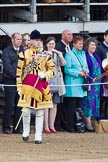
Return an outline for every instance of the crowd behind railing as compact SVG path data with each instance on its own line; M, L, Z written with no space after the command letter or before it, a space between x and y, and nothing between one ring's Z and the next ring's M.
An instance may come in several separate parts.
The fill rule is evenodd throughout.
M22 34L16 32L12 34L11 41L12 43L4 49L1 57L3 64L3 80L5 96L5 105L3 119L2 130L4 134L18 133L22 133L22 137L24 141L28 141L30 133L30 126L31 114L33 113L35 117L35 126L36 130L35 135L35 144L42 144L42 132L47 133L57 133L60 131L66 131L72 133L80 132L81 133L86 131L91 132L95 132L94 126L91 119L108 118L108 87L106 83L108 82L108 72L107 74L108 66L108 30L106 30L103 36L104 41L99 44L96 38L89 37L85 39L80 34L73 36L72 30L64 30L61 36L61 40L56 43L56 37L50 36L44 41L42 40L42 36L39 31L35 30L30 33L26 33ZM13 130L10 126L11 116L13 112ZM104 77L98 77L104 72ZM48 85L48 84L50 85L50 90ZM52 81L50 80L52 77Z

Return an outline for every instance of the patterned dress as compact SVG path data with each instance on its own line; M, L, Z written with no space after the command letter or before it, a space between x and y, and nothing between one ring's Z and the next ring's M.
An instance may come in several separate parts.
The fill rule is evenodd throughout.
M89 91L87 96L85 97L84 98L82 107L85 115L86 117L91 116L99 116L100 114L100 85L91 85L91 90ZM100 75L101 73L101 69L100 65L97 60L96 60L94 56L91 56L91 58L93 65L93 72L92 70L93 74L92 73L93 78L94 78ZM99 80L94 83L98 83L101 81Z

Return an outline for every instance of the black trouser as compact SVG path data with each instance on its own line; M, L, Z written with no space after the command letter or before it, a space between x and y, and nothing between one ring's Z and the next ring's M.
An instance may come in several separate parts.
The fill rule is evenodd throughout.
M108 97L101 97L101 99L100 106L101 104L100 109L101 113L100 111L101 116L105 116L108 117Z
M57 112L54 125L56 130L59 130L57 131L64 129L65 129L65 115L64 108L65 110L64 106L64 103L61 103L57 104Z
M8 86L4 86L5 94L5 104L4 111L3 124L3 128L2 126L3 131L8 130L10 129L10 125L12 113L13 113L13 130L14 130L19 119L21 114L21 108L18 108L17 105L19 97L19 95L18 95L16 86ZM7 85L5 84L10 85L16 85L16 81L12 79L13 80L9 79L5 79L7 80L4 80L4 84ZM20 123L17 129L18 130L20 130L21 126L22 128L22 123Z
M77 108L81 108L83 98L75 97L66 97L64 98L65 108L65 113L66 127L68 131L70 130L74 130L75 116L75 112Z

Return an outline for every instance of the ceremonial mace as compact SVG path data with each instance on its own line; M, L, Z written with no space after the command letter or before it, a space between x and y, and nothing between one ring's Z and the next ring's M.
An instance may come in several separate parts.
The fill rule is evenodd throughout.
M108 58L104 59L102 62L102 66L105 71L105 72L101 74L101 75L94 78L93 81L94 82L104 77L104 75L105 77L108 72Z

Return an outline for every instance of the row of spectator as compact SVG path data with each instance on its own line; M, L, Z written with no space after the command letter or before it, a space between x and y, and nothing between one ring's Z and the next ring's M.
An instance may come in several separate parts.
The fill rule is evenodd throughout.
M101 45L97 47L97 41L93 38L89 38L84 42L82 36L75 36L74 38L72 32L69 30L64 30L62 34L61 40L56 44L55 37L48 37L45 44L46 50L54 53L57 57L55 60L55 65L57 64L56 72L58 73L59 81L58 85L61 85L58 92L53 94L53 109L46 109L44 118L45 124L44 128L46 133L52 133L50 132L56 133L57 131L61 131L65 130L72 133L75 132L75 113L77 108L82 108L84 112L86 124L86 128L89 132L94 130L91 122L91 116L100 116L100 102L103 103L103 99L106 99L108 97L107 88L103 87L101 92L101 85L94 85L90 87L88 93L82 89L82 85L74 86L74 84L82 84L85 76L89 76L89 80L90 84L93 83L93 78L99 76L103 72L102 63L103 59L107 58L108 48L108 31L107 29L104 35L104 40ZM4 83L8 85L16 85L15 74L18 59L17 55L17 48L20 53L19 45L23 45L24 52L35 49L34 46L39 44L42 46L43 41L38 31L34 31L30 35L26 33L23 36L23 40L28 42L28 47L27 44L22 44L22 37L20 33L16 33L12 35L12 45L3 50L2 59L4 63L5 76L4 77ZM11 114L13 109L13 105L15 106L18 100L18 95L16 99L16 87L13 91L11 87L5 87L6 105L4 113L3 132L8 134L10 130L10 126L9 123ZM19 114L20 109L14 109L17 110L17 115L15 114L14 128L13 132L19 133L20 129L20 125L18 126L19 130L15 130L15 126L20 116L21 112ZM29 139L29 130L27 130L28 133L23 133L23 139L27 141ZM30 111L28 110L24 120L26 124L29 118L30 121ZM38 74L41 79L45 78L45 74L42 72ZM62 85L61 82L61 78L64 79L64 85L62 79ZM101 80L99 80L95 83L101 83ZM59 67L64 66L61 71ZM48 116L50 110L50 120ZM12 68L12 63L15 68ZM83 45L85 46L83 51ZM28 129L28 126L24 129ZM59 65L58 63L57 59L59 61ZM28 57L26 52L27 59ZM20 91L17 92L20 94ZM41 115L42 117L43 111ZM26 119L27 115L28 119ZM101 101L102 96L102 102Z

